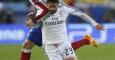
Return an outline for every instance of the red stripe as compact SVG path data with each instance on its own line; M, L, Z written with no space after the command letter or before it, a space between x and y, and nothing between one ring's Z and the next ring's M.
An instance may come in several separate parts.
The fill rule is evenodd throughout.
M35 4L36 4L37 0L30 0Z
M39 7L43 9L43 10L40 15L36 16L33 20L33 22L36 22L46 15L48 13L49 9L40 2L36 2L35 4L39 6Z

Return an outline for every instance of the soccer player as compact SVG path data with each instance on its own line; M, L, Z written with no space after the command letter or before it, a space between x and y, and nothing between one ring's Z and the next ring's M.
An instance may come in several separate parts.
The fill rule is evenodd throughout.
M40 47L42 46L42 40L41 27L37 27L39 28L33 28L31 29L29 34L28 35L28 36L23 45L22 53L21 56L21 60L30 60L31 53L31 49L36 45ZM72 48L73 46L74 50L76 50L85 45L90 45L96 47L98 47L98 44L88 33L82 40L76 41L72 43ZM31 27L32 25L31 21L30 23L31 20L31 19L26 22L27 26ZM32 14L33 14L33 13L32 12ZM27 51L29 52L26 52Z
M37 39L38 38L38 36L41 37L41 35L38 34L36 35L36 33L40 33L40 31L39 28L34 28L34 29L32 29L32 32L31 31L29 35L30 35L30 39L32 38L31 35L33 35L34 36L34 42L36 44L37 43L38 45L41 45L41 41L42 39L40 40L40 43L39 42L37 42L39 39ZM26 48L28 48L28 49L23 49L23 52L26 52L27 53L29 52L29 54L22 54L24 56L25 55L25 57L30 56L30 48L29 47L31 47L34 46L34 44L32 44L33 41L32 42L28 40L26 41L26 43L24 44L24 48L26 47ZM77 48L80 47L80 44L81 44L81 47L83 44L86 44L86 40L88 44L89 42L92 42L90 40L88 40L88 38L90 38L91 39L91 37L89 37L89 35L86 36L85 38L87 38L87 39L84 39L78 42L79 46L77 47L77 44L75 44L73 43L73 45L76 45L75 47L77 47ZM23 59L23 60L28 60L29 58L26 59ZM31 46L28 45L31 44ZM33 35L33 33L35 34ZM82 42L82 43L79 42ZM85 41L83 42L83 41ZM27 43L27 42L29 42ZM31 21L31 20L30 20ZM38 30L37 30L38 29ZM32 33L32 34L31 34ZM80 43L80 44L79 44Z
M48 56L49 60L77 60L74 52L69 39L68 40L67 32L66 23L66 19L69 13L70 14L75 15L80 17L88 21L94 26L95 26L99 25L101 28L102 30L103 28L103 26L102 26L98 24L87 15L85 13L76 11L75 9L69 6L65 6L61 5L63 6L58 6L58 0L47 0L47 7L49 11L49 15L42 19L41 20L43 22L42 25L42 33L43 41L43 45L45 49L46 55ZM37 21L39 22L40 20L35 21L37 22Z

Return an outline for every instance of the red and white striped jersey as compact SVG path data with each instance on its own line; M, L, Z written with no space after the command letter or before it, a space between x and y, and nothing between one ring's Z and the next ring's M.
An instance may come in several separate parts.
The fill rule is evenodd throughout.
M33 20L33 22L36 22L34 23L41 21L43 17L45 17L48 13L49 11L47 7L46 8L46 4L44 0L30 0L31 4L34 6L37 11L36 15Z

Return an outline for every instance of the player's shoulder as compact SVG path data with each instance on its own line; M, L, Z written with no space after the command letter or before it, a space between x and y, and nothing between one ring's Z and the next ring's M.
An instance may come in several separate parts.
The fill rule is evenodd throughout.
M64 4L59 4L59 7L62 8L71 8L71 6Z
M72 7L67 5L62 5L61 7L60 5L60 10L67 12L71 12L76 10Z
M44 5L46 5L46 0L29 0L32 5L39 5L37 4L38 2Z

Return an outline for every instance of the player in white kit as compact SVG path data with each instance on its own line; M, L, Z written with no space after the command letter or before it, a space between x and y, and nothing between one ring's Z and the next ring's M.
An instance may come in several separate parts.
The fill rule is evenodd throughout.
M58 6L58 0L47 0L47 7L49 10L49 15L46 15L45 18L40 19L42 20L42 33L43 37L42 35L43 41L43 45L45 49L45 51L49 59L50 60L76 60L76 57L73 49L71 45L71 41L68 39L67 32L66 23L66 19L69 14L75 15L80 17L91 23L93 26L97 26L99 24L97 23L87 15L85 13L77 11L73 8L69 6L64 5Z
M74 12L74 10L70 8L69 8L70 10L68 11L71 11L69 12L64 9L66 8L68 9L68 7L64 6L58 6L58 0L47 0L47 7L49 10L49 14L52 14L48 16L49 17L43 18L42 23L42 31L43 45L45 49L46 55L48 56L49 60L76 60L76 57L73 49L71 45L71 43L68 38L67 34L66 23L66 17L67 17L69 13L72 12Z
M45 48L46 54L48 55L49 59L50 60L55 60L53 59L58 60L75 60L75 56L72 46L71 48L71 43L68 39L67 35L66 22L66 18L68 14L76 15L81 17L89 22L94 26L98 26L97 25L101 27L103 26L101 26L91 19L90 17L83 13L75 10L75 9L69 6L58 6L58 0L47 0L47 3L45 5L48 7L43 9L45 10L41 10L37 11L37 15L39 15L41 11L42 12L46 12L44 13L40 16L36 17L37 18L32 19L35 24L35 28L37 26L37 22L38 24L41 20L43 24L42 25L43 44ZM42 8L40 7L34 6L37 8ZM45 6L40 5L43 7ZM50 12L47 12L48 11ZM42 17L43 16L45 17Z

